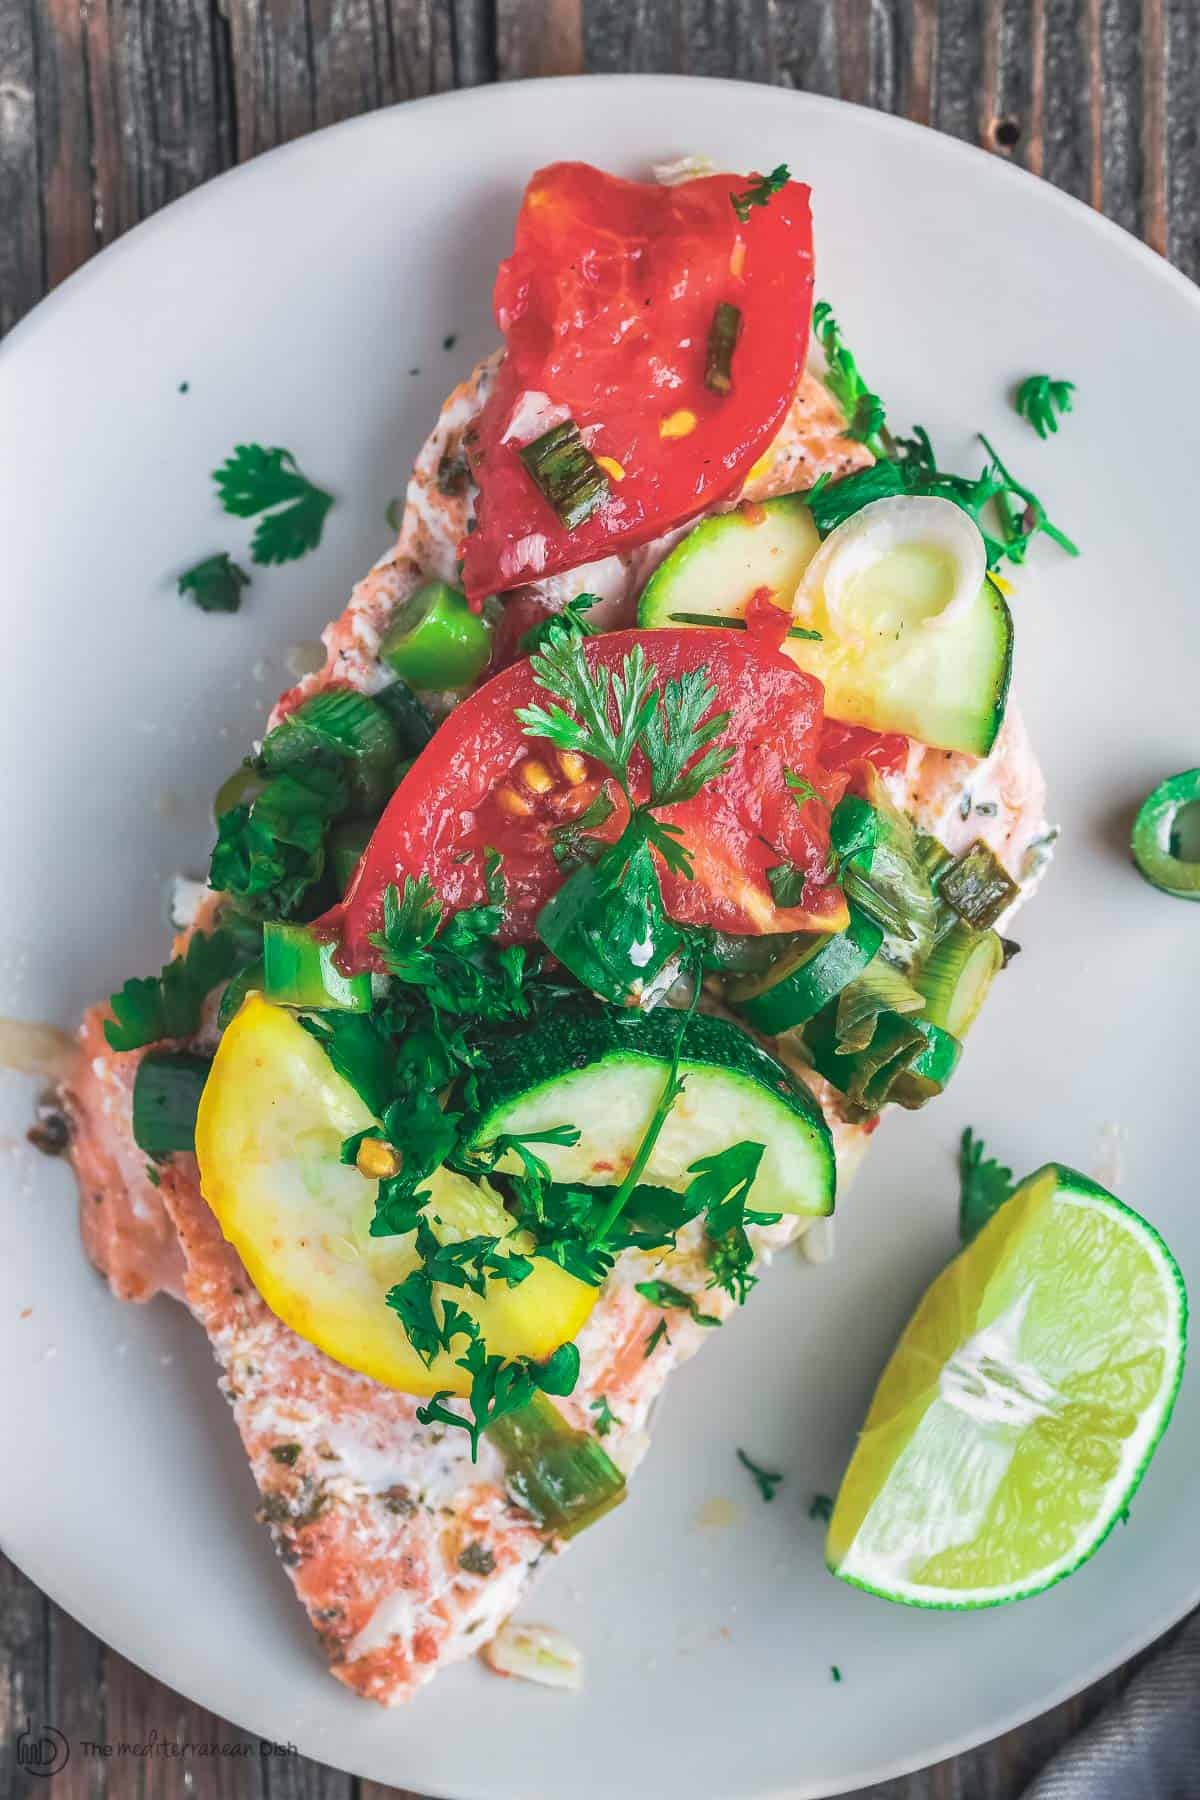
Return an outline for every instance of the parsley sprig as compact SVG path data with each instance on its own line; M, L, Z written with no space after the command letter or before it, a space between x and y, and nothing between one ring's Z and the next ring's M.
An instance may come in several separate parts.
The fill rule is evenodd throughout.
M885 409L881 397L869 387L860 373L856 359L845 342L829 302L821 299L813 308L812 322L814 333L820 343L826 359L825 384L836 399L846 420L845 435L866 445L876 457L886 456L887 448L884 437Z
M1015 1190L1011 1169L1004 1166L996 1159L985 1155L983 1142L968 1127L964 1130L960 1144L958 1164L960 1185L960 1235L964 1244L971 1241Z
M751 1475L757 1486L761 1497L765 1503L773 1501L776 1489L784 1479L782 1473L770 1471L753 1461L744 1450L739 1448L736 1453L739 1461Z
M1025 419L1042 439L1058 432L1060 416L1072 412L1075 384L1069 380L1052 378L1045 374L1036 374L1028 377L1019 384L1014 394L1014 407L1018 414Z
M671 870L690 878L692 870L677 827L654 817L655 811L691 799L710 781L722 774L736 755L735 748L714 743L729 723L728 711L712 712L716 691L702 666L656 688L656 670L640 643L625 655L619 670L589 666L582 633L559 625L551 628L531 664L535 681L552 699L548 707L538 703L517 709L516 716L528 735L547 738L554 746L592 758L616 781L630 810L628 825L612 852L616 880L641 841L654 847ZM646 771L648 790L645 800L636 801L637 769Z
M185 954L164 965L158 977L130 978L109 1002L114 1017L104 1022L105 1037L113 1051L125 1052L164 1040L190 1037L198 1028L206 995L233 974L240 960L237 942L229 933L219 929L211 934L196 932L190 937Z
M826 302L814 307L814 328L825 350L828 366L826 383L848 417L847 435L861 438L879 459L871 466L834 481L828 474L821 476L805 498L822 538L871 501L906 494L946 498L963 508L979 527L987 549L988 569L994 571L1006 562L1022 565L1034 540L1043 534L1071 557L1079 554L1077 546L1052 520L1042 499L1010 471L983 433L979 435L988 459L977 478L962 476L940 468L928 431L916 424L908 438L890 432L881 398L867 387Z
M789 166L781 163L767 175L757 177L744 191L730 195L731 204L740 224L748 223L751 209L757 207L765 207L773 196L791 179Z
M258 564L273 564L297 559L319 545L326 517L334 497L311 482L300 469L293 454L282 447L267 448L253 443L239 445L213 476L224 511L238 517L261 516L252 540L251 557Z
M226 551L200 561L178 578L178 591L181 596L190 595L197 607L204 612L234 613L239 611L243 589L250 584L250 578L240 566L234 563Z

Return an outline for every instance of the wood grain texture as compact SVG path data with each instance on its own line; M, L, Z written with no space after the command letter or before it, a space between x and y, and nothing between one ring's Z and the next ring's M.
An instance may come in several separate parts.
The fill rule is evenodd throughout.
M312 129L398 100L494 80L579 71L670 71L740 78L844 97L925 122L1039 173L1142 235L1193 278L1200 276L1200 7L1195 0L0 0L0 332L9 329L40 296L100 248L161 205L228 166ZM94 1741L247 1745L254 1755L109 1762L76 1754L51 1789L57 1800L375 1800L399 1793L298 1758L262 1758L255 1740L192 1705L101 1646L0 1558L0 1800L28 1800L49 1790L16 1770L15 1740L26 1719L54 1721L75 1746ZM870 1792L870 1800L1012 1800L1046 1759L1129 1679L1129 1668L991 1745Z

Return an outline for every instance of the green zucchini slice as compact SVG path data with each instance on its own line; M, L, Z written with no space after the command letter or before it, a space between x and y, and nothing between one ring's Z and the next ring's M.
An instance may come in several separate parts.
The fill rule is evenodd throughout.
M1131 844L1134 863L1146 880L1162 891L1181 899L1200 900L1200 861L1184 856L1180 830L1181 816L1185 809L1200 801L1200 769L1192 769L1169 777L1157 786L1139 808L1133 828Z
M569 1124L581 1132L577 1145L538 1144L555 1181L617 1186L629 1168L665 1087L681 1019L666 1007L646 1015L566 1007L540 1020L536 1030L496 1041L478 1075L478 1104L471 1142L482 1147L503 1133L519 1136ZM645 1183L684 1190L692 1163L746 1140L766 1147L748 1203L752 1209L818 1217L833 1211L836 1177L832 1141L820 1107L802 1084L735 1025L699 1013L688 1022L679 1069L685 1085L662 1130L642 1177ZM497 1166L519 1172L520 1161L510 1152Z

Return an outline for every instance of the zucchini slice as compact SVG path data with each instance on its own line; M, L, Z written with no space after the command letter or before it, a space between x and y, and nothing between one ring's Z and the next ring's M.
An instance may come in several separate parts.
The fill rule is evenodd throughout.
M823 682L827 715L878 731L902 733L932 747L982 756L990 750L1002 725L1011 674L1013 627L1007 603L992 579L985 580L973 603L947 623L925 623L929 599L922 587L920 560L911 550L897 560L895 583L874 576L861 604L878 609L877 625L841 637L822 606L799 621L820 631L820 640L786 638L782 647L791 660ZM682 614L741 618L754 592L764 587L788 600L792 596L821 544L803 496L792 494L704 520L679 543L651 578L639 602L639 624L647 627L678 626Z
M714 624L728 616L742 617L753 594L764 587L788 606L805 571L820 545L819 535L802 494L789 494L759 503L743 504L732 511L702 520L668 555L644 589L639 602L638 625L647 628L678 627L682 620L676 614L712 614Z
M755 1028L773 1037L812 1018L873 961L883 941L883 929L858 908L850 906L850 922L844 932L812 939L796 948L763 973L749 975L728 985L726 992L730 1007L745 1016Z
M605 1187L618 1185L630 1166L665 1086L681 1019L666 1009L642 1015L567 1007L540 1021L536 1032L498 1040L478 1076L478 1112L471 1138L480 1147L504 1133L520 1136L568 1124L581 1132L578 1145L537 1145L555 1180ZM764 1144L765 1152L748 1203L754 1209L817 1217L833 1212L836 1178L831 1136L818 1104L800 1083L741 1030L726 1021L697 1013L688 1024L679 1068L686 1087L669 1115L642 1177L646 1183L684 1190L692 1163L745 1140ZM498 1168L519 1171L520 1161L510 1152Z

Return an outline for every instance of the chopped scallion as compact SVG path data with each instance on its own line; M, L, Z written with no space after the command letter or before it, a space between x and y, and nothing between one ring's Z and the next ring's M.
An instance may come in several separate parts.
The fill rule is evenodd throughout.
M732 362L742 325L742 310L728 302L722 301L717 303L711 323L707 345L705 377L705 386L711 391L725 395L732 389Z
M693 626L713 627L740 630L748 630L746 619L740 616L686 612L674 612L669 615L671 622ZM792 625L786 633L788 638L821 641L822 635L819 631Z
M195 1122L200 1099L210 1068L209 1059L191 1053L154 1051L141 1058L135 1079L132 1100L132 1131L140 1150L153 1157L194 1149Z
M583 441L574 420L567 419L522 448L519 453L523 464L540 491L569 531L584 523L609 496L608 479Z

